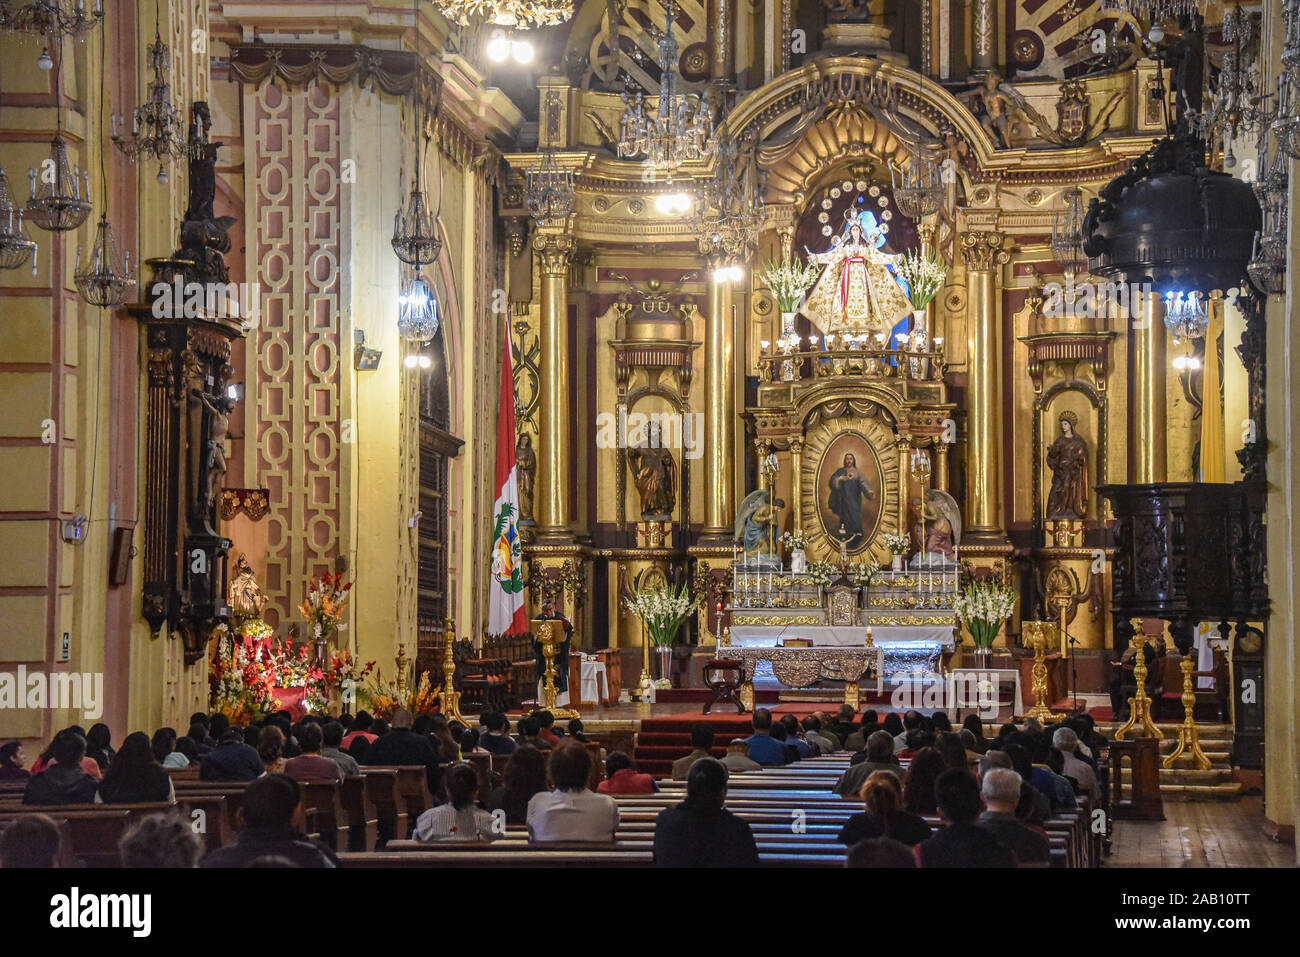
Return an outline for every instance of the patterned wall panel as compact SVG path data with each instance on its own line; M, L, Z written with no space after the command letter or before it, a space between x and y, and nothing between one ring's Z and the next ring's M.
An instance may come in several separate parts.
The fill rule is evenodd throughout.
M341 432L341 380L340 291L341 208L340 185L340 100L318 85L288 95L280 84L268 84L245 96L248 223L252 250L248 270L263 292L262 321L257 331L252 373L257 385L257 482L270 490L265 591L271 599L265 617L273 626L293 617L304 583L312 574L332 567L344 523L339 491Z

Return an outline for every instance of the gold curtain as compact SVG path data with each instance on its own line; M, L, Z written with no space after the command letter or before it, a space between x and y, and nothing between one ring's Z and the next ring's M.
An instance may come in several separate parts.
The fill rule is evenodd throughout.
M1221 483L1225 481L1225 457L1220 369L1219 339L1224 329L1223 299L1216 295L1210 301L1210 321L1206 336L1202 396L1200 461L1201 465L1201 478L1203 482Z

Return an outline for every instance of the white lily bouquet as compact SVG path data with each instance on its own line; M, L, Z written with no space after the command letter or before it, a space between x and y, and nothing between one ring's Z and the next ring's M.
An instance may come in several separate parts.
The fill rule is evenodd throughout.
M910 537L906 535L895 533L886 533L883 537L884 544L888 547L892 555L897 556L906 555L908 551L912 549L912 543Z
M792 551L799 551L806 550L808 544L808 540L805 534L800 530L783 532L780 539L781 543L787 548Z
M687 585L683 584L679 589L664 585L641 589L631 596L624 599L624 606L642 619L649 634L651 643L657 646L671 645L680 628L700 602L700 595L690 595Z
M1014 590L1009 586L991 578L968 584L952 603L956 613L971 635L976 647L982 650L990 649L1002 624L1013 612L1016 598Z
M880 566L876 561L867 561L850 563L847 570L847 576L850 582L856 587L867 588L873 583L880 570Z
M797 310L806 291L816 279L821 268L812 263L806 264L792 257L787 250L780 261L771 260L764 264L759 274L762 283L775 297L782 312L789 313Z
M912 250L904 253L902 257L894 263L895 274L906 283L908 299L914 311L924 309L942 287L948 269L943 261L934 254Z
M836 576L838 567L828 562L814 562L807 567L807 578L810 583L819 587L827 587Z

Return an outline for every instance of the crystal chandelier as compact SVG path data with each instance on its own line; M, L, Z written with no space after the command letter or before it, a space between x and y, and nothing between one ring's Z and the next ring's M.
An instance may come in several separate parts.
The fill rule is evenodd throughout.
M916 156L905 166L899 169L891 165L890 169L894 200L902 214L915 222L938 211L943 199L943 189L939 168L931 159L923 156L918 142Z
M417 270L437 260L443 242L437 236L437 214L430 212L424 197L422 187L422 156L425 148L424 125L422 119L422 103L417 84L414 97L416 140L415 174L404 217L401 207L395 214L392 248L399 259ZM418 7L413 4L414 20L417 24L417 61L420 55L418 48Z
M0 27L13 30L55 37L81 37L103 21L104 15L103 0L95 0L92 8L88 11L85 0L54 0L40 0L26 3L0 2Z
M1277 79L1276 110L1273 114L1270 124L1277 148L1293 159L1300 158L1300 93L1297 89L1300 85L1300 3L1295 0L1283 0L1284 44L1281 60L1283 68Z
M554 151L546 151L541 166L528 169L525 173L525 183L524 201L531 217L539 223L561 221L572 213L576 195L573 169L562 168L559 164Z
M1176 340L1191 340L1205 337L1209 324L1209 314L1208 305L1205 295L1199 291L1184 292L1174 291L1165 294L1165 325Z
M573 16L574 8L573 0L432 0L434 6L447 19L463 25L469 25L472 19L480 19L497 25L523 28L556 25L566 22Z
M721 253L733 264L748 257L756 247L764 220L764 207L760 185L752 163L743 159L738 145L725 128L720 131L716 144L716 154L713 175L702 187L701 198L693 217L693 226L698 234L701 251L708 253Z
M129 138L118 134L118 115L112 115L112 142L133 161L140 155L150 155L159 161L158 182L168 183L167 162L170 157L183 157L188 149L184 134L183 114L172 104L170 86L166 78L170 49L163 41L156 21L155 40L147 49L154 76L148 86L147 100L132 111L131 133Z
M1083 248L1083 233L1084 207L1082 190L1076 186L1065 192L1065 208L1054 217L1050 246L1055 261L1060 265L1067 280L1073 279L1076 275L1087 272L1088 257Z
M105 216L101 214L94 243L85 269L81 269L81 250L78 248L75 281L82 299L91 305L103 308L115 308L125 303L128 292L136 283L130 276L130 252L119 253L112 229Z
M1208 107L1191 119L1193 129L1206 140L1221 139L1224 147L1224 164L1227 169L1235 166L1236 158L1233 152L1234 141L1239 135L1256 132L1270 118L1263 106L1265 99L1260 90L1260 75L1258 67L1258 32L1252 14L1237 6L1226 11L1223 18L1222 37L1231 47L1224 54L1218 81L1211 94Z
M674 8L672 0L667 0L665 29L658 43L658 65L661 70L657 109L653 115L646 112L644 92L620 94L625 107L621 123L621 136L616 148L618 157L645 155L653 170L663 171L669 184L684 161L705 157L712 152L712 113L701 96L677 93L678 44L673 34Z
M130 252L119 253L106 213L109 198L106 169L106 153L102 149L99 154L101 185L106 209L101 215L95 234L95 240L84 270L81 263L81 251L78 247L74 279L82 299L89 304L101 308L115 308L123 304L129 291L136 284L130 273ZM100 37L100 66L99 139L103 142L104 132L106 74L105 41L102 31Z
M36 254L37 247L35 242L26 238L22 228L23 210L15 207L7 175L0 164L0 269L19 269L31 258L33 277L37 271Z
M410 282L406 290L398 298L399 307L398 330L399 337L404 340L423 343L432 339L438 331L439 323L437 302L427 282L422 276L416 275Z
M1155 24L1167 20L1194 13L1198 10L1197 0L1102 0L1101 10L1117 10L1127 12L1137 19Z
M84 224L91 210L89 183L89 172L71 167L66 144L60 130L51 141L51 157L43 163L40 170L29 169L30 198L25 208L27 218L42 230L59 232L73 230Z

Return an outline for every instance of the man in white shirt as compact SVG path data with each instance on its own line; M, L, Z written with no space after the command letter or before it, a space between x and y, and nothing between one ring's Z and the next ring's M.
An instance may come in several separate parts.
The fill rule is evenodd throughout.
M1099 788L1096 774L1092 767L1076 755L1079 742L1076 732L1068 727L1060 727L1053 733L1052 746L1062 754L1064 761L1063 776L1074 779L1080 789L1089 795L1094 804L1098 798Z
M530 841L588 842L614 842L619 822L617 801L608 795L592 792L587 786L591 769L591 758L585 746L577 741L565 741L550 754L549 773L556 790L535 794L528 804L526 820Z

